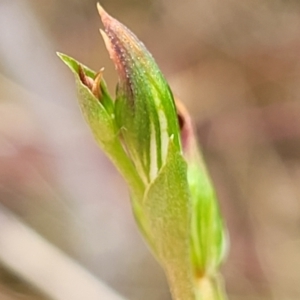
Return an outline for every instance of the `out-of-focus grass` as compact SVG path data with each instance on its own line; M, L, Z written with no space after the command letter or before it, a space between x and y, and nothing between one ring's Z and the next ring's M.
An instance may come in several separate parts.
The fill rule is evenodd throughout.
M300 66L299 47L300 4L296 1L252 1L222 0L175 1L171 0L139 1L101 1L108 11L130 27L146 44L156 58L176 94L189 108L197 124L199 139L215 183L231 236L231 252L223 271L231 299L299 299L300 263L299 254L300 182L300 113L299 92ZM116 75L97 31L100 24L93 1L33 1L2 1L0 6L0 55L0 102L0 200L42 234L130 299L168 299L168 292L162 273L142 243L132 220L126 190L122 181L95 145L78 111L72 78L55 56L55 50L66 52L96 69L104 66L110 88L115 85ZM2 285L9 286L6 280Z
M1 282L0 287L0 293L1 299L6 300L29 300L48 299L44 296L43 296L19 278L13 274L9 272L8 271L8 270L2 267L0 267L0 278Z

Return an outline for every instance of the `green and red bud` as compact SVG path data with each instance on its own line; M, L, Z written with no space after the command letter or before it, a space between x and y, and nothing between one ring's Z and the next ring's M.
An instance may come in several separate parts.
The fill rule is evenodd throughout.
M115 100L109 95L103 77L103 69L96 73L69 57L59 53L60 58L69 66L75 75L77 84L79 103L83 114L92 131L97 142L117 167L129 186L134 214L142 233L166 272L174 299L179 300L214 300L222 298L205 297L198 290L201 285L213 290L210 279L215 277L225 252L226 237L213 186L198 148L190 116L179 101L175 102L168 84L153 58L146 48L129 29L106 13L98 3L98 10L105 29L101 32L109 54L116 68L119 78Z
M165 164L169 145L169 141L171 137L178 151L180 151L179 133L173 96L171 91L165 79L153 58L146 48L129 29L106 13L102 7L98 4L98 8L105 30L101 32L110 56L116 67L119 77L116 99L115 108L116 121L120 129L127 150L142 177L143 181L147 184L154 180L162 166Z
M192 122L188 112L181 102L177 99L176 104L178 117L180 125L183 154L188 166L187 171L188 182L191 199L192 213L191 217L190 244L191 258L196 284L200 287L198 291L199 299L208 300L212 299L217 300L226 299L222 290L222 281L220 281L218 270L227 253L228 247L228 239L220 212L216 194L197 144Z

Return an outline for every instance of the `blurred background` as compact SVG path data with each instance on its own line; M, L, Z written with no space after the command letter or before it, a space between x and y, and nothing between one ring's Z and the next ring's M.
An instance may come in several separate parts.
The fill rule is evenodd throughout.
M293 0L101 0L103 7L134 31L152 53L166 76L175 94L186 104L194 119L200 143L219 196L221 207L231 236L231 250L222 270L230 300L278 299L293 300L300 299L300 59L300 2ZM9 243L4 241L11 236L10 226L20 221L82 266L99 280L104 282L125 298L132 300L168 300L170 296L163 272L152 257L138 232L133 220L126 186L112 165L97 147L79 112L73 76L56 56L55 51L69 54L95 70L105 67L105 77L112 93L118 78L98 31L101 26L97 13L95 0L0 0L0 283L0 300L25 300L52 299L49 295L21 274L1 252ZM23 247L22 231L19 235L15 249L19 251L17 266L22 264L30 254L43 262L36 247ZM55 261L41 264L40 279ZM63 273L57 272L56 277L64 281ZM14 215L7 222L6 218L8 213ZM32 272L29 263L26 272Z

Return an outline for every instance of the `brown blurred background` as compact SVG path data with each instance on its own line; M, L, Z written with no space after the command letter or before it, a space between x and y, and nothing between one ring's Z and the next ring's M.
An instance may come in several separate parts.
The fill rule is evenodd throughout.
M174 92L186 105L194 118L201 146L218 192L221 207L229 228L231 240L231 250L223 271L230 299L252 300L256 299L293 300L300 299L300 69L300 2L293 0L185 0L102 0L101 4L114 16L134 31L153 54L170 83ZM94 0L0 0L0 202L29 226L127 299L136 300L166 300L170 298L164 275L144 244L133 221L126 186L111 164L97 147L79 112L72 75L56 56L55 51L67 53L94 69L105 67L105 77L113 93L117 77L98 31L101 26ZM7 300L51 299L51 297L28 283L27 277L17 274L0 256L0 299ZM5 222L0 218L0 233L5 234ZM26 260L28 253L21 251L20 260Z

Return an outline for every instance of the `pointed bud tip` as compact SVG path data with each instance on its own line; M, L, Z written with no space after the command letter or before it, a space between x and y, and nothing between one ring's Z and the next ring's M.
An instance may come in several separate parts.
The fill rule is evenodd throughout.
M103 39L107 50L111 59L115 62L116 62L115 52L113 48L113 46L111 42L111 41L106 33L106 32L101 29L99 30L101 35Z
M175 100L178 122L180 130L182 146L184 151L187 150L190 145L192 140L195 138L194 133L193 127L190 115L188 111L184 105L180 100L176 98Z
M104 25L105 27L106 25L108 20L112 18L104 9L98 1L97 5L97 9L100 16L101 20Z

